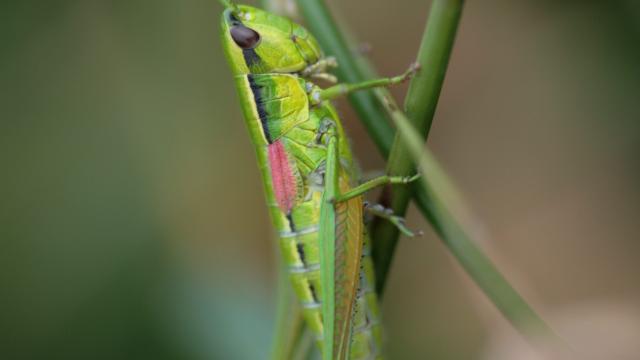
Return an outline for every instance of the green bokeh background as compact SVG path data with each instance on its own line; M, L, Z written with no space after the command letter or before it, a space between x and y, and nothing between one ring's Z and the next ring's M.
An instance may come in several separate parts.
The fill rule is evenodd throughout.
M275 252L258 173L229 73L218 42L219 4L213 0L168 1L27 0L1 2L0 20L0 359L263 359L269 351L274 309ZM609 344L622 354L634 354L640 327L639 240L640 62L640 6L634 1L527 1L489 0L467 2L429 143L485 223L477 232L489 235L482 245L517 288L575 347L602 350ZM507 351L521 352L521 341L460 269L420 217L413 211L409 223L428 232L424 238L401 240L384 305L388 352L391 359L496 359ZM399 74L415 56L430 2L416 1L353 0L329 4L373 50L369 55L383 74ZM345 102L338 103L364 170L382 170L383 162ZM392 90L400 99L405 88Z

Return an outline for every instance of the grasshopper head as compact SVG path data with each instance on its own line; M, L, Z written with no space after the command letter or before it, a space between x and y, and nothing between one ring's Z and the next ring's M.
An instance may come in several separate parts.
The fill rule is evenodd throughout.
M238 5L226 9L223 14L222 21L222 39L224 50L233 69L234 73L286 73L299 72L320 59L323 54L315 38L311 35L301 26L287 19L253 7Z

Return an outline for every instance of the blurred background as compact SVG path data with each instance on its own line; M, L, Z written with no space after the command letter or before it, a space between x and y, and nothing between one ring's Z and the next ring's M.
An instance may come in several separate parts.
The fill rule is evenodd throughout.
M218 41L219 4L215 0L43 1L3 1L0 6L0 359L263 359L268 352L274 318L275 252L258 173L230 75ZM640 5L635 1L528 1L489 0L467 2L429 142L485 224L490 239L482 245L513 284L570 344L599 358L632 359L640 355L640 192L637 185L640 179ZM426 237L400 241L383 308L390 359L525 359L537 357L472 283L413 209L408 223L427 232ZM430 1L330 0L331 7L372 50L369 55L383 75L401 73L415 56L429 8ZM385 165L345 101L338 103L363 170L382 170ZM402 100L405 87L393 91Z

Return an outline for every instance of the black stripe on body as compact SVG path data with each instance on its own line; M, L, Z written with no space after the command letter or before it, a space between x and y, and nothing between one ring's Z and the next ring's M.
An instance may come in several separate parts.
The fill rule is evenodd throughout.
M320 302L319 301L317 297L316 290L313 284L309 283L309 290L311 294L313 302L318 303L316 302Z
M256 108L261 124L264 136L268 143L271 144L272 140L271 135L268 128L267 119L267 113L264 107L264 103L262 99L261 89L256 83L253 75L248 73L247 78L253 95Z
M305 256L304 245L301 243L297 243L296 246L297 252L301 262L304 265L302 266L306 266L305 261Z
M251 69L259 65L262 61L260 57L253 48L249 49L244 49L242 50L244 59L246 64L249 69Z
M300 261L304 267L305 265L306 267L304 245L301 243L296 243L296 248ZM291 232L295 233L296 231L295 223L294 222L291 213L287 213L286 216L287 221L288 221Z
M227 19L230 25L233 26L243 26L242 22L237 18L233 12L229 11L227 14Z
M296 229L295 224L293 220L292 215L291 213L287 213L286 216L286 218L289 223L290 231L295 233L296 231Z

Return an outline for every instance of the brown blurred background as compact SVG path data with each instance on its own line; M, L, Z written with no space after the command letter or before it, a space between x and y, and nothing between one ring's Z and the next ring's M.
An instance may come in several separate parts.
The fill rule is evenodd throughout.
M218 40L219 5L215 0L43 1L4 1L0 6L0 160L0 359L262 359L268 351L274 314L274 251L258 173L230 76ZM640 5L635 1L524 1L490 0L467 2L429 143L485 224L489 239L482 245L513 284L572 346L600 358L636 358L640 352L639 183L640 117ZM523 359L536 357L471 282L415 211L408 217L412 227L428 230L424 238L401 240L383 306L390 359ZM329 4L373 50L370 56L382 74L399 74L414 58L428 12L430 1L353 0ZM364 170L381 170L385 165L345 101L338 103ZM400 100L405 88L393 89Z

